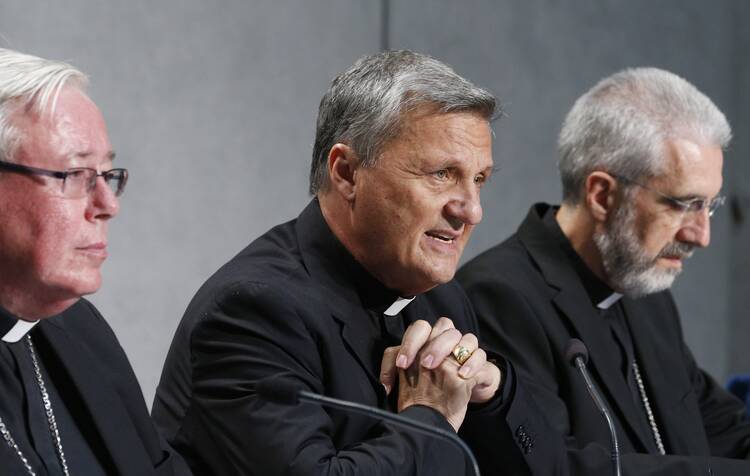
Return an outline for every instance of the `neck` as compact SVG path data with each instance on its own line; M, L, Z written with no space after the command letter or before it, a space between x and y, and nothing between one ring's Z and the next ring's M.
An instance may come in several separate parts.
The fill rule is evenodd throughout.
M0 287L0 305L12 314L22 320L29 321L34 321L50 317L59 314L75 303L78 299L66 299L55 301L42 301L36 296L16 290Z
M602 225L597 223L589 213L585 206L580 204L574 205L563 203L558 211L556 215L556 221L576 252L588 268L600 279L605 283L609 284L600 253L593 239L594 233L598 231L597 227Z

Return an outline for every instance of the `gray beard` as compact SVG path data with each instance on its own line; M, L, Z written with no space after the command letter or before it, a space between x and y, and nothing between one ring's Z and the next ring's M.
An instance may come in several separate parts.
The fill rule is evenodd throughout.
M615 211L614 217L605 225L605 231L593 235L594 242L602 258L605 272L614 290L630 298L638 298L670 288L681 269L662 269L657 266L657 260L663 256L680 256L686 259L692 255L693 245L676 242L669 243L654 257L649 256L641 247L635 228L635 212L631 206L624 204Z

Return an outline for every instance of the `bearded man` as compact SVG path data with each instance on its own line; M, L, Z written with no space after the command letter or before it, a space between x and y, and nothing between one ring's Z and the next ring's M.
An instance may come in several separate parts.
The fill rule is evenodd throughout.
M710 474L750 474L750 426L742 417L744 405L724 391L696 363L683 338L678 313L669 290L683 263L696 247L707 247L710 239L710 218L725 200L721 196L723 151L732 135L724 115L695 86L668 72L651 68L625 70L606 78L579 99L565 119L559 139L562 206L535 204L514 236L468 263L458 274L479 316L481 333L488 347L502 350L518 369L519 379L533 376L528 385L553 426L566 437L571 475L610 474L610 433L604 419L600 417L577 370L569 365L565 353L571 337L584 341L590 356L589 368L611 412L621 448L623 474L705 475Z

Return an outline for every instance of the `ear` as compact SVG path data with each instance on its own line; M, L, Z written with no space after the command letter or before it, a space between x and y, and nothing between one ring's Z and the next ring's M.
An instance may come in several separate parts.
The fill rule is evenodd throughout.
M330 182L330 191L339 193L346 201L353 201L355 196L355 190L357 170L359 164L359 160L355 152L349 145L338 143L333 145L329 152L327 165Z
M615 178L603 171L594 171L587 177L584 185L585 191L585 202L593 219L598 222L603 223L614 210L616 198L616 192L618 184Z

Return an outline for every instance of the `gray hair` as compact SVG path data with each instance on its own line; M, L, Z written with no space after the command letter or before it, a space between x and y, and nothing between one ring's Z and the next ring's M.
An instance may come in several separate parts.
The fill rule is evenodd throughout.
M443 63L426 55L404 50L383 52L361 58L349 69L334 79L329 89L320 101L310 175L310 193L314 195L328 187L329 179L326 165L329 151L337 143L344 143L352 147L364 168L374 166L383 146L401 132L403 116L421 106L429 105L435 107L437 112L444 113L470 111L481 115L489 121L495 116L496 100L491 93L474 85Z
M13 124L11 120L13 114L21 106L24 110L40 114L54 111L57 98L62 88L66 86L73 86L83 91L88 83L87 77L79 70L65 63L49 60L7 49L0 48L0 160L11 161L21 138L21 133Z
M686 80L672 73L654 68L637 68L623 70L601 81L577 100L564 122L558 139L559 161L558 165L562 183L564 203L576 204L581 200L586 178L593 171L600 170L634 179L659 175L664 172L664 144L667 139L682 138L692 140L705 145L715 145L726 149L731 139L731 129L724 115L712 101Z

